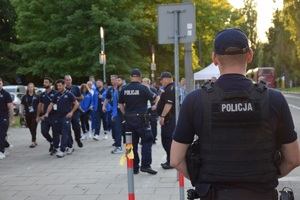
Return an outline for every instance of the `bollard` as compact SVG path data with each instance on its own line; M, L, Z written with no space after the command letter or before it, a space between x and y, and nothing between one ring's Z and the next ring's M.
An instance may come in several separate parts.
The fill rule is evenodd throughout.
M127 162L127 170L128 188L128 199L131 200L135 200L134 189L134 182L133 163L133 159L131 158L128 157L130 156L126 156ZM131 152L130 151L133 151L132 142L132 132L126 132L126 155L127 155ZM130 153L134 154L133 153L133 152Z
M179 190L180 194L179 192L180 196L180 200L184 200L185 196L184 198L184 177L180 172L179 175Z

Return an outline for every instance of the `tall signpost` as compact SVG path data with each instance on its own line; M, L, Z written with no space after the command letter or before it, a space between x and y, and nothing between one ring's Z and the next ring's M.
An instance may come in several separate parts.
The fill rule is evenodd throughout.
M174 57L175 89L175 103L176 119L176 123L177 123L179 112L179 101L178 103L179 97L178 87L179 79L179 43L190 43L194 42L196 38L195 29L196 22L195 21L195 5L191 3L184 4L175 4L159 5L158 10L158 44L174 44ZM183 176L182 174L179 174L180 186L180 200L184 199Z

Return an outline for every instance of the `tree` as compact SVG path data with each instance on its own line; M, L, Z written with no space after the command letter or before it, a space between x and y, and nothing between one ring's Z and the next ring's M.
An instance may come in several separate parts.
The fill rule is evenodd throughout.
M17 42L17 40L15 34L14 27L16 19L16 14L14 9L10 3L9 0L0 0L0 59L1 77L5 80L9 82L13 82L16 77L15 73L18 66L17 60L18 62L18 55L14 52L12 48L12 44Z
M240 29L244 31L246 35L247 35L250 42L250 46L253 51L254 51L254 55L251 63L249 63L248 68L254 68L258 67L258 56L259 51L257 48L257 13L256 8L257 6L255 1L253 0L244 0L244 8L240 9L240 13L244 18L245 19L243 23L240 24Z

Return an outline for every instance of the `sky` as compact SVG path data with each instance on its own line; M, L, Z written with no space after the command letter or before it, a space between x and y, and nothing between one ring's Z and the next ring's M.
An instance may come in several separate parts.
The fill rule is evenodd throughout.
M256 0L257 4L257 15L258 13L257 23L258 39L262 42L267 42L267 38L265 33L272 25L272 21L273 11L277 8L282 9L283 5L283 0L276 0L276 3L273 2L273 0ZM228 2L237 8L241 8L244 7L243 0L228 0Z

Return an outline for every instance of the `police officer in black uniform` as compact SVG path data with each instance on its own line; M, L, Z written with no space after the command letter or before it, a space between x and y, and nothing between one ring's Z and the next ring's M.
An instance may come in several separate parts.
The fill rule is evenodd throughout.
M122 89L120 94L119 101L119 107L122 113L125 114L126 125L126 132L132 132L132 139L134 155L134 174L139 173L139 168L141 172L146 172L150 174L157 174L157 172L151 168L152 158L152 143L153 137L150 126L149 121L149 116L147 113L147 100L157 102L158 98L156 94L152 93L149 88L141 83L141 78L142 74L139 69L134 69L130 75L131 82ZM141 149L142 158L141 167L139 167L139 162L140 162L138 152L138 144L141 137L142 151Z
M170 152L172 140L172 138L176 123L175 112L175 86L170 72L162 72L160 77L157 78L159 79L161 83L164 88L164 92L161 94L160 99L157 106L157 112L160 117L159 124L160 122L161 128L161 139L163 147L167 155L166 160L166 162L161 164L162 168L165 169L170 169L174 168L170 166Z
M300 157L298 141L289 107L283 95L279 91L266 88L264 83L253 84L251 80L245 77L247 65L252 60L253 52L249 47L246 35L240 29L230 28L221 31L216 35L212 57L214 64L220 68L220 78L214 83L205 84L203 88L194 91L187 95L181 107L177 125L174 133L171 151L171 165L188 178L194 179L197 193L203 200L223 200L228 199L257 200L278 200L277 193L278 178L283 177L300 164ZM190 171L191 167L187 169L186 154L188 148L193 141L196 134L199 138L196 150L198 156L193 158L200 164L196 170Z

